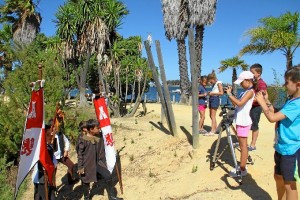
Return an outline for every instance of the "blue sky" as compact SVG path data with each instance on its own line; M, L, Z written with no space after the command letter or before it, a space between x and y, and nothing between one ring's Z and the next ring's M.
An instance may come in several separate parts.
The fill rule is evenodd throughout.
M248 39L243 35L246 31L259 25L258 20L264 17L272 16L277 17L288 11L292 12L299 11L300 5L300 0L219 0L217 3L217 8L215 20L213 24L205 27L202 57L202 75L206 75L214 69L217 70L220 65L220 61L237 55L241 48L248 43ZM179 79L179 72L177 50L177 46L175 41L168 41L165 36L161 4L161 0L124 0L130 13L123 19L123 23L118 32L126 38L133 35L137 35L141 36L143 40L146 40L149 33L152 35L153 41L160 40L166 74L168 80L172 80ZM263 67L263 79L269 84L274 83L273 69L275 69L278 76L283 80L282 74L285 72L286 61L285 56L278 51L271 54L259 55L246 55L241 58L248 64L260 63ZM53 22L58 6L63 4L64 0L41 0L39 6L39 11L43 18L40 30L48 36L54 35L56 30L55 25ZM218 79L226 83L231 83L231 69L229 71L217 74ZM300 63L300 47L294 55L293 65ZM157 55L153 44L152 52L155 59L156 64L158 66ZM146 57L145 49L142 54Z

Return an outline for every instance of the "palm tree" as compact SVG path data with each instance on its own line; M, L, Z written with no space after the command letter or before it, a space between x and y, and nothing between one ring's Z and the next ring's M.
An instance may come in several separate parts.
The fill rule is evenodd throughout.
M27 45L31 43L35 39L36 35L40 30L41 17L40 13L36 12L36 8L37 4L36 4L31 0L5 0L5 4L1 5L0 9L1 17L0 22L6 22L12 24L13 38L15 42Z
M178 50L179 65L180 83L181 94L180 101L182 103L187 103L188 99L190 84L188 72L188 68L186 54L186 48L185 39L187 35L188 25L188 19L187 0L174 1L172 0L161 0L162 4L164 24L165 29L165 33L168 40L176 39Z
M202 57L203 39L204 32L205 28L204 25L209 25L213 23L215 18L217 0L206 0L202 1L196 0L189 0L188 8L189 12L189 24L194 27L195 27L195 33L196 31L195 38L196 62L197 69L199 69L199 77L201 74L201 61Z
M237 56L235 56L235 57L223 60L220 62L221 66L219 68L219 73L221 73L230 68L232 68L232 84L233 90L232 90L234 94L237 94L237 89L234 83L237 79L237 74L236 70L239 68L240 68L244 71L247 70L248 66L246 63Z
M94 54L98 55L102 55L105 49L105 45L108 40L109 33L107 27L101 18L102 10L99 6L99 2L79 0L77 1L71 1L59 8L59 10L56 14L57 20L56 22L58 27L57 32L59 36L65 43L65 56L68 60L72 61L76 78L77 85L80 91L80 105L82 106L86 104L85 92L87 77L87 73L91 56Z
M192 31L192 28L189 29L189 39L191 63L192 85L192 103L193 111L192 115L193 131L193 147L198 149L199 143L199 135L198 130L199 132L198 113L197 109L198 103L198 78L201 74L201 64L203 43L204 25L212 24L214 21L216 10L216 0L205 0L201 1L195 0L189 0L188 6L189 16L189 22L190 26L195 27L196 33L196 37L194 40L194 31Z
M254 54L260 54L271 53L277 50L282 51L286 58L286 70L290 69L293 65L293 56L300 43L299 28L298 28L300 20L298 11L293 14L288 12L276 18L274 17L268 17L260 19L259 21L262 25L255 28L251 29L246 32L246 36L250 36L250 43L244 47L240 50L240 55L243 55L247 53Z
M122 24L122 19L123 19L125 15L129 14L129 12L126 8L126 5L122 2L118 0L98 0L100 5L101 5L102 11L102 18L104 22L108 28L109 34L110 32L109 39L111 44L114 42L117 37L117 31L116 31Z

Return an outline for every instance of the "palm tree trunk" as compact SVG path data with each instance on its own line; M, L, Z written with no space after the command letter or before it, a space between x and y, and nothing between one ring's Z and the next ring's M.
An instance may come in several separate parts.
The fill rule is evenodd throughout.
M180 102L182 103L186 103L188 102L189 90L189 82L188 69L186 55L186 49L185 40L183 39L181 40L176 40L177 42L178 51L179 63L180 81L180 85L181 93Z
M286 69L288 70L292 68L293 64L292 59L293 61L293 53L292 55L291 50L288 50L286 56L287 61L286 65Z
M235 84L234 83L235 80L237 80L237 74L235 66L233 69L232 78L232 90L234 95L237 95L237 88Z
M128 88L128 66L126 69L126 73L125 88L125 109L127 105Z
M133 86L131 94L131 98L130 107L132 106L133 100L135 97L135 85L136 81L134 80Z
M197 25L195 28L196 33L195 38L195 50L196 62L196 66L199 70L199 77L201 77L201 64L203 44L204 29L205 31L204 25Z
M147 73L144 73L144 82L142 90L140 95L138 95L138 96L133 107L132 111L127 115L125 116L128 117L133 117L133 116L136 112L141 102L141 98L144 94L147 82ZM145 114L146 116L146 113Z
M80 96L80 101L79 106L82 107L86 106L87 104L87 100L85 96L86 82L87 72L89 65L91 54L89 51L87 54L87 56L84 64L80 70L80 80L78 76L79 81L80 85L79 84Z
M98 66L98 73L99 85L99 89L100 95L103 91L105 93L107 92L105 86L103 78L103 75L100 63Z

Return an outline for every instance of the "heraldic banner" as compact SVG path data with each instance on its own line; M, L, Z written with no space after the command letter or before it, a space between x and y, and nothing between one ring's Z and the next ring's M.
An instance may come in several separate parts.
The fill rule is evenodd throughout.
M32 90L30 103L25 124L23 139L21 148L20 153L20 159L17 178L15 194L15 198L16 198L18 190L23 181L32 168L37 162L39 160L45 169L49 180L50 184L52 184L52 179L54 170L54 166L51 158L47 151L46 137L44 119L44 105L43 88L41 88L37 91Z
M111 125L107 107L105 101L104 96L93 100L96 114L98 120L100 124L100 127L102 132L105 148L105 153L107 165L108 170L112 173L113 170L116 162L116 155L114 147L114 142L113 138Z

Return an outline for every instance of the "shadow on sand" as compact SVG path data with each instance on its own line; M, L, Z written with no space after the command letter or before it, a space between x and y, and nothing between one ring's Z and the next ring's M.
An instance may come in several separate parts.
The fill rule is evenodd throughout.
M166 134L167 135L173 135L171 133L161 122L157 122L157 125L155 122L151 121L148 122L154 127L160 130Z
M218 167L222 168L225 172L224 176L220 178L226 185L229 189L234 190L241 190L245 193L252 199L271 200L272 198L267 192L257 185L256 181L252 178L251 173L251 172L246 176L242 178L242 183L240 186L239 184L231 185L232 182L227 179L231 179L233 178L228 175L229 172L225 166L226 165L230 165L233 169L234 165L234 162L230 150L228 146L228 142L227 137L225 133L223 133L223 137L220 140L220 144L218 150L218 154L216 155L221 155L221 157L216 161L214 167L210 169L213 170ZM218 138L213 142L213 143L211 147L208 151L208 155L207 156L209 161L212 163L215 150ZM237 139L234 135L232 138L233 142L237 142ZM240 154L236 154L237 160L241 159L239 158ZM236 181L238 183L237 178ZM251 163L246 163L249 164Z

